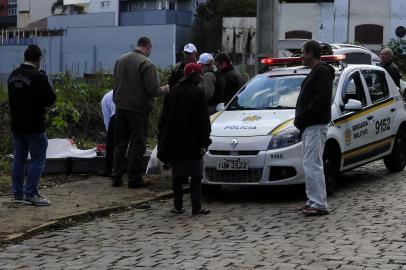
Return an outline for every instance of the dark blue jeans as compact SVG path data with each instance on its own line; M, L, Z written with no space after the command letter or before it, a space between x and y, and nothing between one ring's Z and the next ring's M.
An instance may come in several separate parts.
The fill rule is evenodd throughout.
M14 149L13 153L14 155L12 169L12 185L14 196L22 198L24 195L30 198L38 194L38 189L41 175L45 166L46 158L46 152L48 144L48 140L45 133L35 134L13 133L13 141ZM27 160L28 152L31 158ZM24 186L25 174L27 175L25 184Z

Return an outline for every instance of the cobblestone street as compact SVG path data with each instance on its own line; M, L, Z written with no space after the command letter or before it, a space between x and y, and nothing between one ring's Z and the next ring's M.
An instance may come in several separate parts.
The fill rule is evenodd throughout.
M171 201L156 202L141 208L63 230L46 233L16 245L11 245L0 251L0 269L187 269L381 269L406 269L406 172L391 174L384 167L382 162L376 162L343 175L337 191L329 200L331 215L321 217L305 217L293 210L304 201L303 187L227 189L219 195L208 198L204 205L212 210L212 214L202 217L192 217L187 203L187 214L178 216L169 213Z

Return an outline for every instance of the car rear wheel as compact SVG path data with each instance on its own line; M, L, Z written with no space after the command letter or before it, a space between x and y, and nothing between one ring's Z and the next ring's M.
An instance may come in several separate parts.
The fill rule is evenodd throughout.
M323 155L323 162L324 172L326 187L327 195L332 195L336 187L338 178L339 176L340 158L340 153L331 145L326 145Z
M400 171L404 169L406 165L406 132L404 129L400 129L397 134L395 138L394 145L392 151L392 153L384 158L384 163L386 167L389 171L396 172Z

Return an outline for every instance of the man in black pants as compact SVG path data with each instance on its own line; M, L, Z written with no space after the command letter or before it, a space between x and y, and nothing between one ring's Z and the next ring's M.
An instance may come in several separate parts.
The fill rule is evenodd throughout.
M154 98L169 91L169 86L160 87L158 73L156 68L148 57L152 50L152 42L148 37L143 37L138 40L136 49L121 56L116 62L114 69L113 94L113 99L116 106L116 112L114 134L115 138L114 155L112 178L114 187L118 187L123 185L122 176L126 171L128 176L128 187L133 188L144 187L149 183L143 180L144 167L143 169L143 156L146 150L147 130L149 115L153 108ZM127 163L125 159L128 148Z
M192 215L208 214L209 210L201 208L201 183L203 168L203 162L202 157L210 144L210 134L211 130L207 104L204 91L198 86L201 80L202 69L201 65L194 63L190 63L185 66L184 76L179 84L175 85L167 95L164 101L164 105L159 124L158 145L158 158L164 162L168 162L172 167L172 174L174 197L174 208L170 211L176 214L180 214L184 213L183 206L183 191L182 186L189 177L191 177L190 189L191 187Z

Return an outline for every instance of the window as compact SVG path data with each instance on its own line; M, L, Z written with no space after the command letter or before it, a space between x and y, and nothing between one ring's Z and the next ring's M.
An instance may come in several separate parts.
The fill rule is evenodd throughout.
M383 26L379 25L369 24L365 24L363 25L357 25L355 28L355 42L358 43L356 42L363 44L379 44L379 45L383 44Z
M176 8L176 2L171 1L170 3L169 1L169 9L171 10L175 10Z
M11 7L13 8L9 8L8 11L8 16L16 16L17 14L17 8L15 7Z
M349 53L345 54L346 58L345 58L344 62L348 64L371 64L372 60L371 59L371 54L367 53L361 53L355 52L353 53Z
M103 9L109 8L111 5L111 1L101 1L100 4L100 8Z
M294 75L290 76L271 77L267 76L259 76L249 82L233 100L227 110L245 110L249 109L252 110L275 109L294 109L296 105L297 99L301 88L301 84L306 77L303 75Z
M128 5L130 5L130 11L141 9L146 9L147 4L146 1L134 1L136 2L132 2Z
M389 90L384 72L379 70L362 70L362 74L366 82L371 99L372 103L376 103L388 97L389 97Z
M299 30L295 30L293 31L289 31L285 33L285 39L297 39L295 38L302 39L312 39L312 33L308 31Z
M8 0L8 4L10 5L17 4L17 0Z
M158 1L157 4L157 9L167 9L167 1Z
M360 77L359 72L355 72L357 73L352 74L348 80L345 83L343 88L342 97L344 104L348 103L348 100L351 99L357 100L361 102L364 108L367 104L366 98L361 78Z

